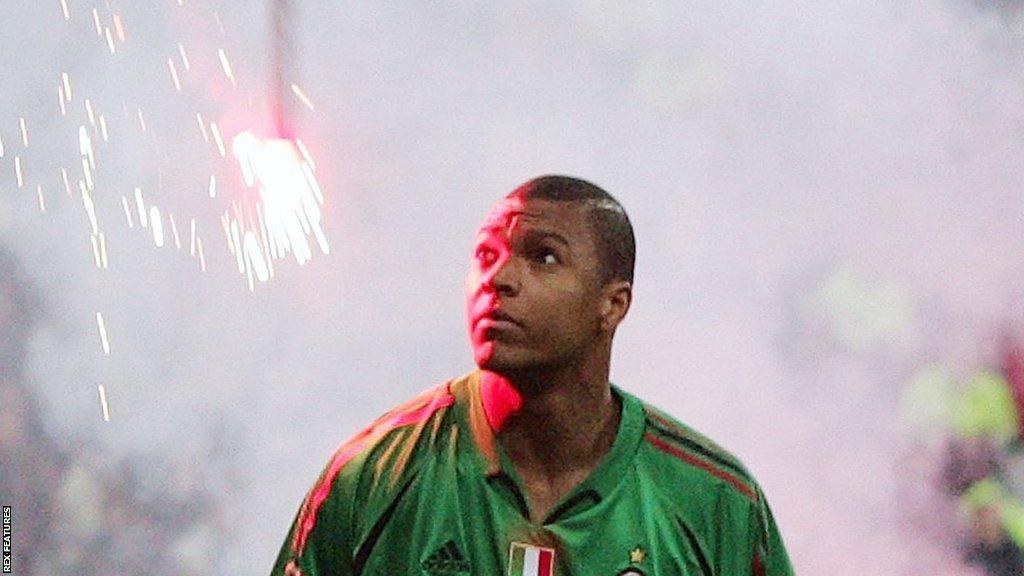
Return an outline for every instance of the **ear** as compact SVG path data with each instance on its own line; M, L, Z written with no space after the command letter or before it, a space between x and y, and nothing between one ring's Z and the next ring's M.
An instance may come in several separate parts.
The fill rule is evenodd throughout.
M600 314L600 324L603 331L612 332L619 325L626 315L630 307L632 298L632 287L630 282L624 281L614 281L603 287Z

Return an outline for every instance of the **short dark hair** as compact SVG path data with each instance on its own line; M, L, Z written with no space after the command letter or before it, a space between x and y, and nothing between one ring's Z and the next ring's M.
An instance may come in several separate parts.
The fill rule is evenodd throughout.
M593 183L580 179L562 175L545 175L531 180L521 185L506 196L524 201L532 199L579 203L585 210L591 234L596 246L601 267L600 276L603 285L615 279L633 282L635 262L635 239L631 223L623 207L613 196Z

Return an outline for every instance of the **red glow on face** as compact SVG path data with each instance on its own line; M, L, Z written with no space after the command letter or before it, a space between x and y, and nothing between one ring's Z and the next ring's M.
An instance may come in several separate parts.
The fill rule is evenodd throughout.
M494 285L494 277L506 263L511 256L507 235L512 220L519 209L521 202L517 199L508 199L500 202L487 216L481 227L479 239L481 240L473 255L473 263L466 281L466 300L469 334L475 360L478 366L484 367L493 356L496 339L501 340L504 332L514 332L517 327L494 322L486 316L499 304L498 292Z
M521 394L511 385L507 379L492 372L485 371L482 376L481 385L482 402L487 420L493 431L499 432L509 417L521 408L523 401Z
M470 340L475 361L480 368L505 375L518 374L572 362L591 348L597 338L601 338L599 297L601 293L596 284L597 257L584 212L574 205L543 199L524 200L514 197L501 200L488 214L478 232L465 285L466 308Z

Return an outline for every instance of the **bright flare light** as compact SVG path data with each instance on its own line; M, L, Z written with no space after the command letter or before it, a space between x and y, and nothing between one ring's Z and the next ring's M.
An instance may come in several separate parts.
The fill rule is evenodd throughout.
M303 264L313 256L308 236L314 237L322 253L329 254L329 245L321 226L323 197L310 168L292 141L284 139L262 139L249 132L242 132L232 140L232 151L238 160L247 185L256 189L260 198L256 210L259 221L239 222L241 241L235 241L238 256L246 261L239 269L253 272L261 282L273 276L272 260L281 258L291 251L299 264ZM233 217L233 226L239 219Z

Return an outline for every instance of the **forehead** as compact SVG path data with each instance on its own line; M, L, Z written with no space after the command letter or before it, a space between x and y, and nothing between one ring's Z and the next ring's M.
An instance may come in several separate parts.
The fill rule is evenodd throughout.
M518 198L504 198L496 203L487 214L477 233L509 233L514 228L541 228L548 231L558 232L567 238L581 239L587 235L586 220L584 211L579 203L544 200L522 200Z

